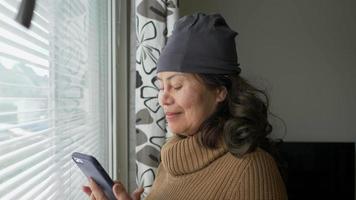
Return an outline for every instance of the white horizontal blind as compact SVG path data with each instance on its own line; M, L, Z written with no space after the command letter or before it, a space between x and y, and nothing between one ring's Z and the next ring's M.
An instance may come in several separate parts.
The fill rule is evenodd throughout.
M99 0L37 0L34 16L30 30L25 29L14 21L20 1L14 0L0 0L0 200L25 199L87 199L81 190L81 186L86 183L86 179L71 160L71 153L77 151L95 155L105 168L108 168L109 151L108 146L108 81L108 62L107 57L108 39L107 1Z

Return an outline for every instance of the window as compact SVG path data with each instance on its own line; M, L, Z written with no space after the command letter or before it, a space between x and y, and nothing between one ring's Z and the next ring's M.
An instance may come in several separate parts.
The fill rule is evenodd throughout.
M71 153L77 151L94 155L107 170L109 166L110 145L109 141L110 135L108 122L110 114L109 101L110 84L108 80L110 73L108 55L108 2L101 0L37 0L32 24L29 30L25 29L14 21L20 1L16 0L0 0L0 199L83 199L84 195L81 191L81 185L86 183L85 177L74 164L71 159Z

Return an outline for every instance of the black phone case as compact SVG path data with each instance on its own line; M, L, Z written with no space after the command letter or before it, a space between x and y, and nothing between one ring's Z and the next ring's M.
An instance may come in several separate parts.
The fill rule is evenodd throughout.
M112 190L114 183L110 177L106 172L102 166L100 164L95 157L81 153L75 152L71 155L73 160L81 170L88 178L92 177L95 182L99 185L109 200L116 200Z

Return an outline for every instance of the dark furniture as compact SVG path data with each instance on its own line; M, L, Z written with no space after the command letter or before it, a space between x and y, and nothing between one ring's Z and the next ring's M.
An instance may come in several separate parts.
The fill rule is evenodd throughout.
M304 142L283 142L278 145L281 159L279 162L284 175L288 193L289 200L306 200L310 199L335 200L355 200L355 143Z

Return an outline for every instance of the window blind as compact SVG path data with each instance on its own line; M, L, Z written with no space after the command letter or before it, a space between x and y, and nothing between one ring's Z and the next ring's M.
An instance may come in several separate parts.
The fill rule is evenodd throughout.
M19 199L87 199L81 190L81 186L87 182L85 177L74 164L71 159L71 153L77 151L94 155L107 170L109 166L109 135L108 120L109 112L108 107L109 85L108 81L109 72L108 67L108 2L100 0L83 0L79 1L65 0L37 0L34 15L30 29L25 29L14 21L20 1L16 0L0 0L0 200Z

